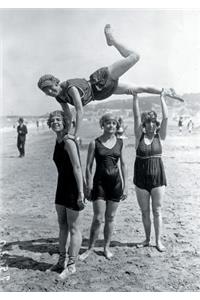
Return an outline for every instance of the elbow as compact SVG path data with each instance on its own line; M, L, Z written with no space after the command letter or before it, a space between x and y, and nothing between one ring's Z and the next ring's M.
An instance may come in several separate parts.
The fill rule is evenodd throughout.
M78 173L82 172L81 169L81 168L80 164L74 164L73 168L74 172L74 173Z

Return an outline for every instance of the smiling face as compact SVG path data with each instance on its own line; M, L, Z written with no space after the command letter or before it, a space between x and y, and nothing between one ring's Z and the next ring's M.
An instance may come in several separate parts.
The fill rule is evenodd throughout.
M64 129L64 125L63 118L60 114L60 116L58 115L53 116L51 118L50 125L53 131L57 133L58 132L62 131Z
M106 120L103 124L104 133L114 134L116 131L117 125L117 121L112 119L108 120Z
M147 120L144 124L145 130L146 128L146 133L154 133L157 127L156 120L148 119L150 120Z
M61 90L61 88L59 84L57 83L52 83L52 85L47 86L43 88L43 92L47 95L53 97L57 97L59 94Z

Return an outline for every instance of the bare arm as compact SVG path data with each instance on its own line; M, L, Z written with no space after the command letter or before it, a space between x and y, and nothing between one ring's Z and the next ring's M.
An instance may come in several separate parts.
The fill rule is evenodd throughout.
M166 94L164 88L163 90L160 97L161 105L162 114L162 118L160 130L160 136L162 140L165 140L167 133L168 117L168 110L165 99Z
M93 141L89 144L87 157L86 170L86 183L89 190L89 194L92 188L92 169L94 160L95 150L95 141Z
M79 133L81 125L83 113L83 108L80 95L79 94L78 89L75 87L71 87L68 92L68 94L72 97L76 111L76 123L75 127L74 136L77 137Z
M126 196L127 198L128 192L128 188L127 184L128 178L128 171L125 163L124 156L124 152L123 147L121 152L120 159L120 163L122 176L123 182L123 192L124 196Z
M72 116L68 103L60 103L62 108L64 112L67 117L67 128L68 132L70 131L72 122Z
M73 171L77 184L78 189L79 197L84 198L83 181L83 177L82 170L79 157L77 150L77 148L75 142L69 139L65 140L65 149L68 153L70 158L71 163L73 167Z
M141 124L140 113L138 99L137 94L134 94L133 97L133 108L134 124L134 129L135 137L137 138L140 134L141 128Z

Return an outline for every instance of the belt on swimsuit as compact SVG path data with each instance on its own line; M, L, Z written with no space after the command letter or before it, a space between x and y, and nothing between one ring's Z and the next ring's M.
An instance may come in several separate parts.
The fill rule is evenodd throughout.
M136 158L144 159L153 158L158 158L162 156L161 154L159 155L160 154L156 155L155 155L143 157L138 155L136 155Z

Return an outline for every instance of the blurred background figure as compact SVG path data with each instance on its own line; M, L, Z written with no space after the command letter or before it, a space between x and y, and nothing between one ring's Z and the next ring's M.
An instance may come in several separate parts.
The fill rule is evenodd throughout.
M36 120L36 127L38 131L39 129L39 120Z
M193 127L194 127L194 123L193 123L192 119L190 119L187 125L188 132L191 133L192 133Z
M127 128L128 127L124 125L124 121L123 121L122 117L119 117L118 122L116 133L117 138L119 138L123 139L128 138L125 136L125 132Z
M181 135L182 133L183 122L183 118L181 115L178 122L179 132Z
M21 158L25 156L25 147L26 135L28 132L27 127L24 123L24 120L21 116L18 121L19 125L17 127L17 134L18 132L17 141L17 147L19 151L19 157Z

